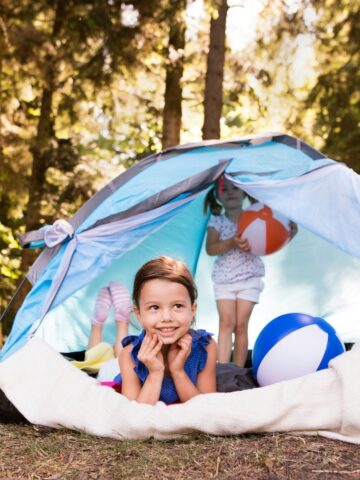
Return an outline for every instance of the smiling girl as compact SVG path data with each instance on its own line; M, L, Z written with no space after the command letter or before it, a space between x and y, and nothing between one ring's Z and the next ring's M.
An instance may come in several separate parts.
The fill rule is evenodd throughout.
M195 319L197 290L190 272L183 263L168 257L161 257L144 264L135 276L133 292L134 312L143 329L140 335L126 337L122 343L124 347L120 355L120 365L122 381L122 394L128 398L143 403L154 404L160 400L166 403L183 402L197 395L216 391L216 344L209 333L204 330L196 330L190 329Z

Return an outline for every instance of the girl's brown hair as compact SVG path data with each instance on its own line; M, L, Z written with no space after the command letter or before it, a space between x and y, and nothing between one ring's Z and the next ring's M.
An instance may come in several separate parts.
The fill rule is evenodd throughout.
M212 215L217 216L221 215L223 207L218 197L219 195L219 191L222 187L224 179L224 177L220 177L209 191L206 196L204 202L204 212L206 215L209 211ZM243 190L244 198L248 198L249 202L252 204L257 202L257 200L245 192Z
M139 301L143 285L149 280L158 279L167 280L171 282L179 283L187 289L191 300L191 304L193 305L197 297L197 289L192 276L186 265L181 261L179 261L167 256L163 256L149 261L142 266L138 271L135 276L133 288L133 300L136 306L139 308Z
M221 214L222 210L222 206L219 200L218 199L218 190L219 186L218 183L214 183L216 184L210 189L205 198L204 203L204 213L206 214L209 212L213 215L217 216Z

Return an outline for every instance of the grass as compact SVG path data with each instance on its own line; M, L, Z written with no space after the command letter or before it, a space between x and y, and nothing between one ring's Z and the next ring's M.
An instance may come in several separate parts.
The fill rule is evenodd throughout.
M168 479L261 479L265 480L286 479L343 479L360 478L360 461L359 446L317 437L276 434L246 435L226 437L218 437L202 434L191 435L174 441L119 441L91 436L86 434L67 430L57 430L28 425L0 425L0 479L82 480L93 479L151 480Z

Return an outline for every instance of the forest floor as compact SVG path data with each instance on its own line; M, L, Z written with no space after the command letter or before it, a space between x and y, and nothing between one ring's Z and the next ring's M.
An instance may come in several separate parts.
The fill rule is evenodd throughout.
M120 441L96 437L68 430L57 430L29 425L0 425L0 479L82 480L93 479L152 480L175 479L255 479L269 480L282 479L306 480L319 479L360 479L360 457L359 446L314 436L298 436L286 434L258 434L224 437L217 437L204 434L195 434L171 441Z

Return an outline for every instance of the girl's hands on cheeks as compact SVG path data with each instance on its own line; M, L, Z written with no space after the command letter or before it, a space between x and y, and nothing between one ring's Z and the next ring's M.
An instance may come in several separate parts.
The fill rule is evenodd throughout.
M156 334L150 334L148 331L145 336L141 346L138 354L138 358L148 369L150 373L163 373L165 369L163 357L161 350L163 345L162 341L158 338Z
M190 334L186 334L182 337L175 343L170 346L168 354L169 370L172 375L179 372L183 371L185 363L191 352L192 338Z
M242 237L238 234L233 237L232 236L232 241L234 248L238 248L243 251L246 252L250 252L251 248L247 239L240 238Z

